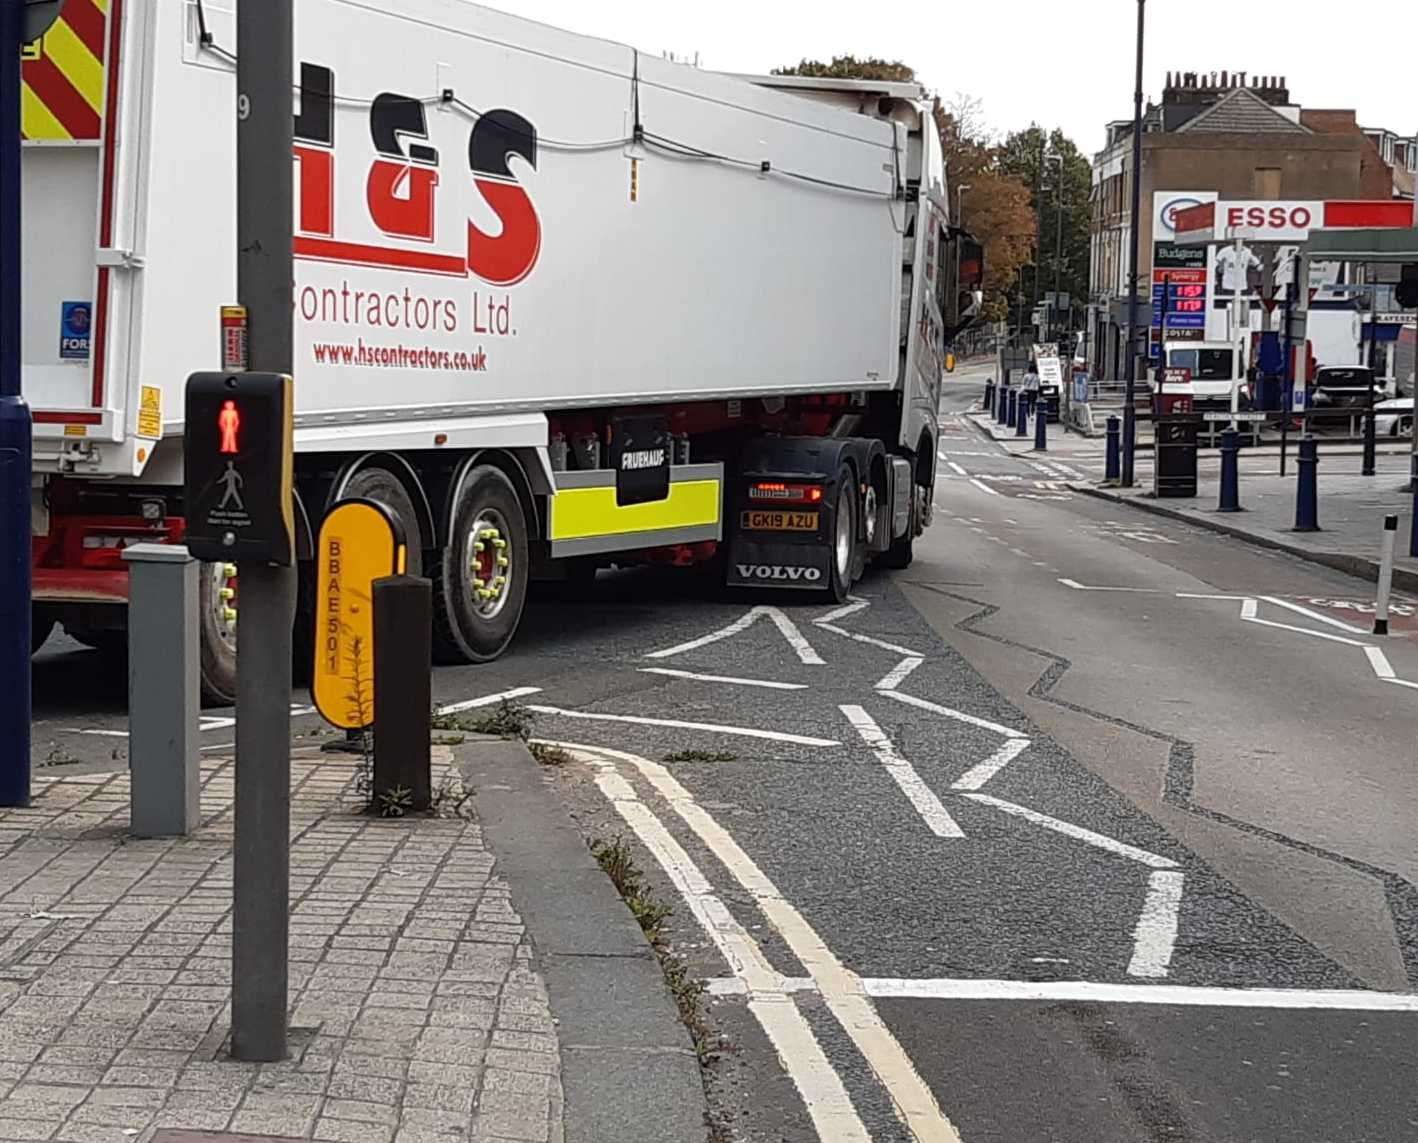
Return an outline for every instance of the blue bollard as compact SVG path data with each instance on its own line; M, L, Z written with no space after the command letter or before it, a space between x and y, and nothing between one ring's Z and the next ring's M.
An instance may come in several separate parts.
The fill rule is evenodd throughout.
M993 412L995 388L995 383L992 378L985 381L984 404L984 409L988 412Z
M1318 458L1317 441L1313 436L1307 435L1301 439L1297 458L1298 478L1295 525L1293 530L1299 532L1318 532L1317 477Z
M1017 390L1012 387L1007 391L1004 414L1000 422L1002 425L1009 426L1013 424L1016 415L1017 401L1018 395Z
M1418 559L1418 453L1411 458L1410 485L1413 495L1411 522L1409 554L1411 558Z
M1047 425L1048 419L1047 404L1041 400L1036 403L1035 412L1035 428L1034 447L1036 451L1047 451Z
M1240 511L1238 474L1239 434L1235 429L1228 429L1222 432L1220 445L1221 465L1220 492L1218 511L1227 513Z
M993 411L994 419L997 424L1002 423L1009 390L1009 386L1005 382L1001 382L996 392L995 405Z
M1029 414L1029 403L1027 393L1021 393L1019 398L1015 423L1015 437L1026 437Z
M1114 482L1120 480L1121 462L1121 422L1117 416L1108 416L1106 423L1105 473L1105 481Z

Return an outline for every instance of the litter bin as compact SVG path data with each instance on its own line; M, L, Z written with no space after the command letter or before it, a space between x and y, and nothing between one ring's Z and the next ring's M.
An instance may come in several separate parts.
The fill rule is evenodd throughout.
M1195 497L1197 493L1197 467L1198 433L1202 418L1191 415L1169 415L1155 419L1154 495L1159 498Z

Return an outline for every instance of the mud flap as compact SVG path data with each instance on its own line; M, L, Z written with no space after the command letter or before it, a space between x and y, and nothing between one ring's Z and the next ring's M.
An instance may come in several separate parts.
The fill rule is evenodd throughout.
M769 587L777 589L802 589L820 592L830 584L830 548L818 543L760 541L737 534L731 544L727 574L727 585L741 587Z

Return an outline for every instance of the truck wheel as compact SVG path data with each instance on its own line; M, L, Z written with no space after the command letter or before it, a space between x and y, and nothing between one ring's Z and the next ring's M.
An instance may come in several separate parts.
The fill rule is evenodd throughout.
M204 563L199 571L198 594L199 642L199 670L203 704L211 706L230 706L235 704L237 689L237 580L235 564Z
M845 602L858 570L860 559L857 520L858 505L855 478L850 467L843 465L839 471L837 481L838 491L829 575L830 582L828 592L835 602Z
M394 510L403 526L407 545L406 574L413 576L422 576L423 538L421 534L418 517L412 498L404 484L389 470L379 467L369 467L360 470L351 477L341 493L341 500L356 499L368 499L377 501Z
M519 497L509 478L495 466L481 464L469 473L453 511L449 540L433 567L435 653L442 661L487 662L501 654L515 634L526 598L530 560L526 521Z

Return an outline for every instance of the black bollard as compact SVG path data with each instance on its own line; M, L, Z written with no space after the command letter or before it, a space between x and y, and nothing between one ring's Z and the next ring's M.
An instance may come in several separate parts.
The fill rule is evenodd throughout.
M995 383L992 377L986 380L985 384L984 399L984 409L988 412L992 412L994 404Z
M1238 475L1239 441L1239 433L1234 429L1226 429L1221 435L1220 453L1221 461L1220 493L1218 511L1227 513L1240 511Z
M1318 524L1317 486L1318 451L1316 438L1307 434L1300 442L1297 459L1298 477L1295 526L1293 530L1299 532L1312 532L1321 530Z
M374 709L373 790L376 807L389 816L398 816L405 811L427 811L431 801L431 641L432 593L430 580L409 576L392 576L374 580L372 592L374 613Z
M1036 451L1047 451L1047 424L1048 420L1047 405L1042 399L1036 404L1035 415L1035 428L1034 447Z
M1007 391L1007 397L1004 416L1000 422L1007 427L1012 426L1015 420L1018 401L1018 393L1016 389L1012 387Z
M1106 421L1105 472L1105 481L1114 482L1120 480L1121 460L1121 420L1116 416L1109 416Z

